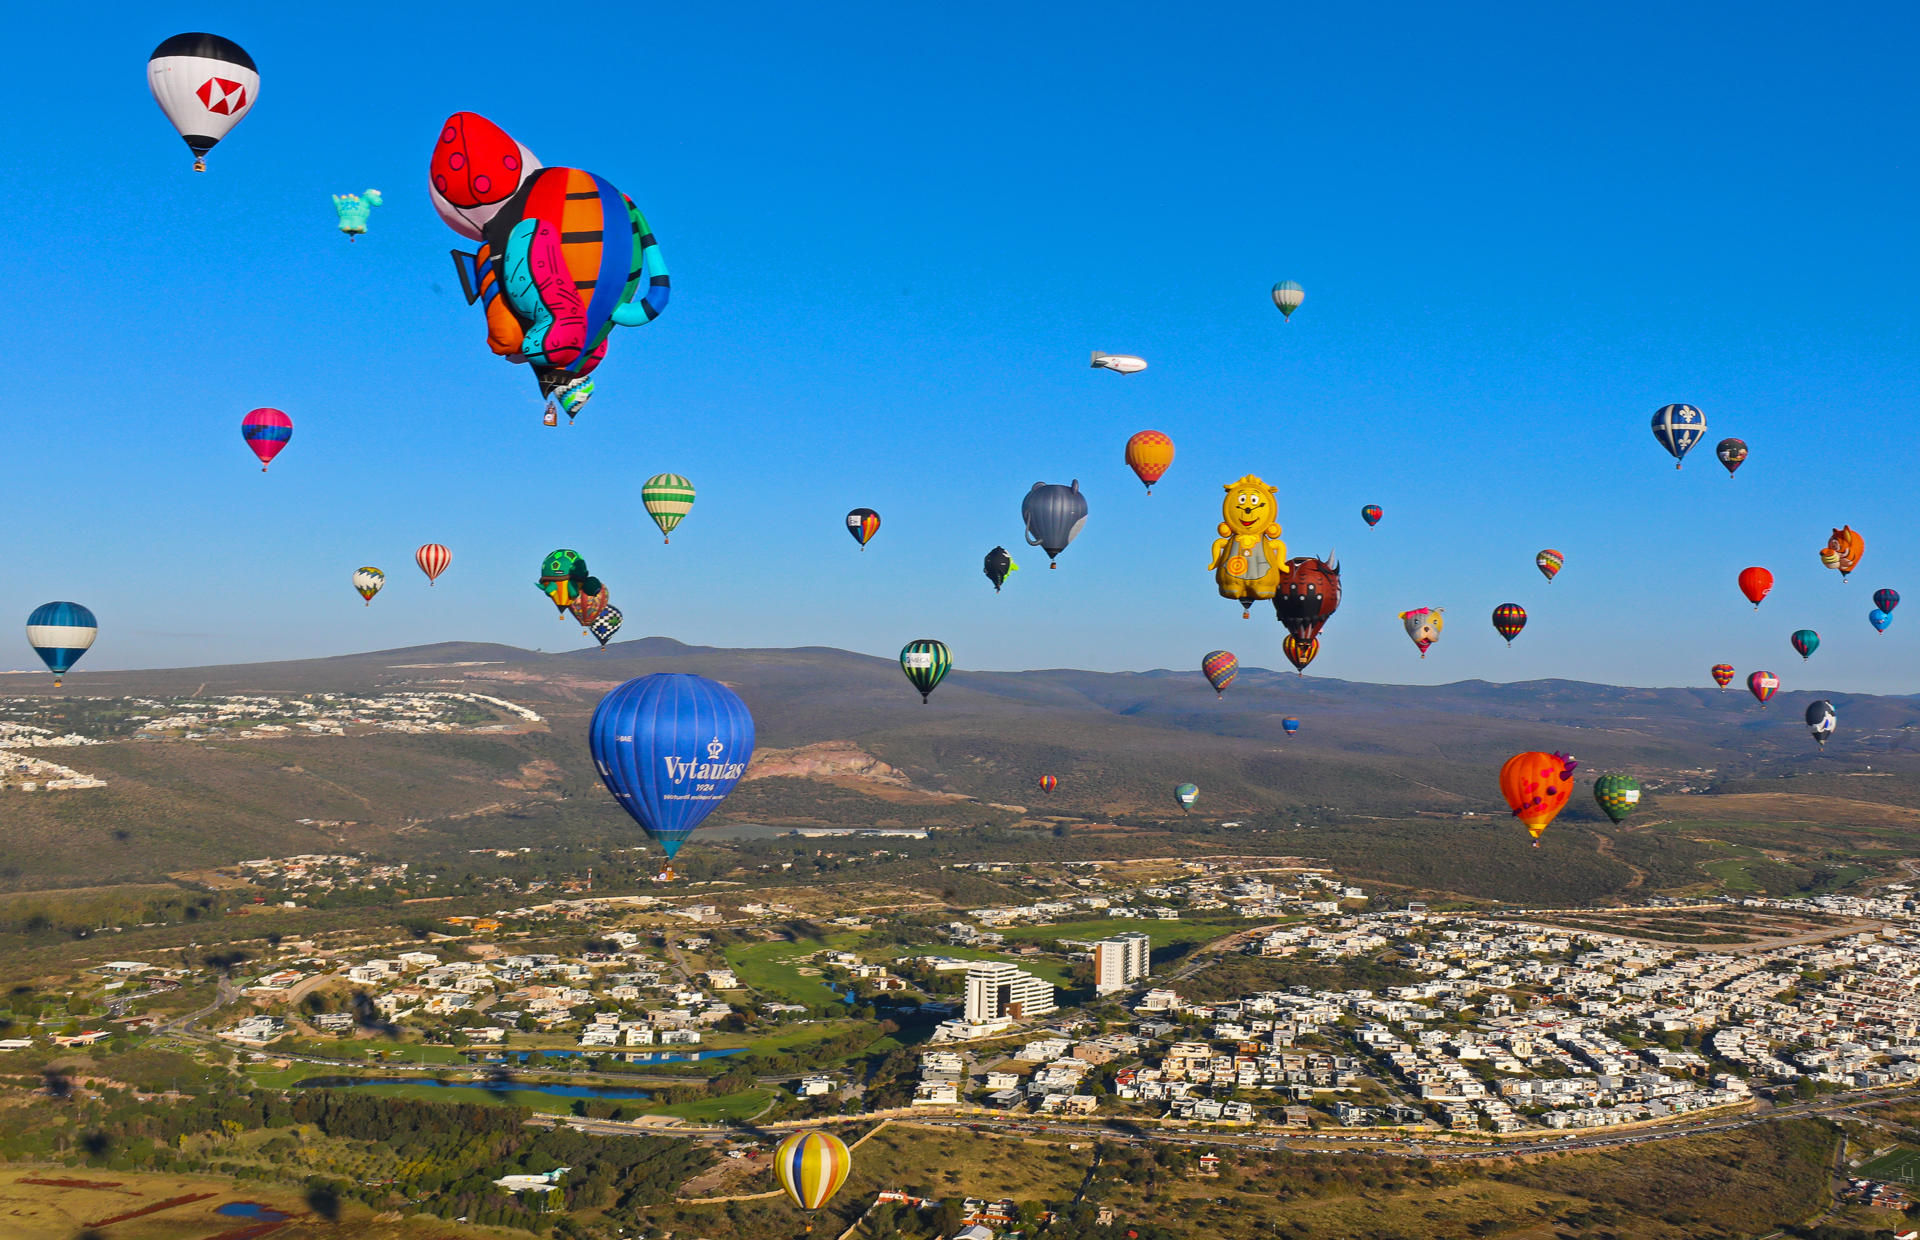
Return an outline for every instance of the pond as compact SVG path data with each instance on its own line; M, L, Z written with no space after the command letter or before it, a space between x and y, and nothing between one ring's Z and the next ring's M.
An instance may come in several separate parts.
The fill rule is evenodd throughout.
M247 1219L259 1222L279 1222L287 1220L291 1216L259 1203L244 1201L237 1201L223 1204L215 1209L215 1213L221 1216Z
M475 1080L444 1080L411 1078L317 1077L297 1082L295 1088L336 1088L341 1089L385 1085L403 1085L478 1090L498 1094L529 1092L552 1097L630 1100L651 1098L650 1093L642 1090L621 1088L520 1082L503 1079Z

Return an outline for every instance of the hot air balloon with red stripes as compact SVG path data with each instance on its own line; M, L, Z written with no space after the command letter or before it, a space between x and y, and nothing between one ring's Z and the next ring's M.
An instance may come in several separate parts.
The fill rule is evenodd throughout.
M451 552L446 546L436 543L429 543L421 546L416 553L416 563L427 577L431 586L450 564Z
M1222 696L1225 690L1236 678L1239 665L1237 657L1231 652L1223 650L1214 650L1203 656L1201 670L1218 696Z
M1714 664L1710 671L1710 675L1720 689L1724 690L1731 682L1736 674L1735 669L1732 665L1724 663Z
M1049 774L1044 774L1038 778L1038 784L1042 791L1050 794L1056 790L1059 782L1056 776Z

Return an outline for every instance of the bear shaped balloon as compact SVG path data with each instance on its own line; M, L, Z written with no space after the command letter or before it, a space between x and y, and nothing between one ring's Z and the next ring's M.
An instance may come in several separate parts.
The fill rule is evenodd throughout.
M1282 576L1289 572L1287 550L1277 518L1277 497L1275 488L1252 474L1224 486L1223 519L1216 529L1220 537L1213 542L1211 564L1221 597L1241 602L1244 617L1249 615L1252 600L1271 600L1279 589Z

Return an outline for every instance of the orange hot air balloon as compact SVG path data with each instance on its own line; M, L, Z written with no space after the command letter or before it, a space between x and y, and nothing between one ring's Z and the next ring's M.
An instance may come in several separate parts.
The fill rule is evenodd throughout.
M1149 496L1153 484L1160 480L1172 463L1175 455L1175 447L1170 437L1156 429L1135 433L1127 442L1124 455L1126 463L1146 486Z
M1514 816L1526 826L1537 848L1539 838L1550 823L1567 804L1573 790L1573 775L1578 763L1568 754L1533 751L1514 755L1502 767L1499 778L1500 787Z
M1773 575L1766 569L1755 565L1742 570L1738 577L1738 584L1741 591L1757 610L1762 600L1768 595L1773 585Z
M1304 669L1318 656L1320 643L1317 636L1303 643L1290 633L1283 641L1283 652L1300 675L1304 675Z
M1820 551L1820 559L1826 567L1838 569L1844 580L1857 566L1864 552L1864 539L1848 525L1832 531L1829 543Z

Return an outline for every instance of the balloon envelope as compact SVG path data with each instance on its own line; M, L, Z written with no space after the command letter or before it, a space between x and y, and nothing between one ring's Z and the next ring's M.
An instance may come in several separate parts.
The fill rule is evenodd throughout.
M251 411L243 417L242 426L243 439L262 464L262 472L266 472L268 464L291 442L292 419L279 409L261 408Z
M1790 638L1790 642L1795 651L1805 660L1818 649L1820 642L1819 633L1808 629L1802 629L1794 632Z
M1716 448L1716 455L1721 464L1726 468L1730 476L1734 474L1749 455L1748 445L1742 440L1735 438L1727 438L1720 441Z
M1556 549L1544 549L1536 554L1536 566L1546 579L1551 582L1564 565L1564 555Z
M1290 314L1304 302L1304 292L1302 286L1294 281L1287 280L1276 283L1271 290L1271 297L1276 308L1280 310L1284 318L1290 319Z
M851 1166L851 1156L847 1146L835 1136L822 1130L808 1130L791 1134L780 1143L773 1157L774 1165L783 1189L795 1204L804 1210L816 1210L826 1204L847 1180Z
M1765 568L1753 566L1741 571L1737 579L1742 594L1757 608L1773 587L1773 575Z
M26 623L26 635L29 643L55 677L56 686L62 677L94 643L98 629L96 617L86 606L68 601L57 601L40 605L31 612Z
M1780 683L1778 677L1769 671L1757 671L1750 674L1747 681L1750 692L1763 706L1778 690Z
M670 534L691 510L697 496L694 486L685 476L669 473L655 474L642 484L641 495L643 506L663 535L663 543L670 543Z
M1076 478L1070 485L1036 483L1023 500L1022 513L1028 544L1043 548L1051 561L1076 538L1084 526L1088 513L1087 501L1079 491Z
M1187 809L1197 802L1199 791L1197 785L1190 783L1178 784L1175 790L1176 801L1183 809Z
M246 116L258 95L260 78L253 60L237 43L218 35L199 32L175 35L162 42L150 55L147 77L151 93L167 118L195 155L195 171L205 171L204 156Z
M881 527L881 520L877 512L869 508L855 508L846 515L845 522L848 532L863 549Z
M1330 553L1329 558L1297 557L1287 561L1288 572L1282 575L1272 601L1277 620L1285 626L1291 636L1302 641L1315 641L1338 608L1342 597L1341 570L1336 558Z
M1137 432L1127 440L1124 455L1125 462L1143 483L1150 495L1152 485L1164 475L1174 459L1175 447L1170 437L1156 429Z
M1497 632L1504 638L1510 647L1513 638L1523 630L1527 622L1527 614L1524 607L1516 603L1505 603L1496 607L1492 614L1492 623Z
M609 604L589 626L589 631L603 650L623 624L623 613L616 607Z
M744 774L754 752L754 721L744 702L728 687L705 677L683 673L658 673L626 682L606 695L597 706L589 726L589 749L604 784L645 833L660 844L670 860L693 831L711 814Z
M1900 601L1900 596L1898 592L1890 588L1883 588L1876 591L1873 596L1873 602L1877 608L1890 614L1896 609Z
M1376 526L1383 516L1383 509L1378 505L1368 504L1361 509L1362 518L1370 527Z
M1680 468L1682 459L1707 432L1707 424L1703 414L1698 408L1685 404L1669 404L1656 411L1652 419L1652 431L1656 439L1676 460L1676 469Z
M1733 665L1722 663L1713 666L1710 670L1710 674L1719 687L1723 689L1729 685L1736 673Z
M933 639L916 639L902 648L899 661L903 671L913 686L921 692L924 704L933 690L944 678L952 666L952 657L949 649L943 642Z
M1823 747L1826 740L1837 728L1837 715L1831 702L1824 700L1816 700L1807 707L1805 714L1805 721L1817 743Z
M527 176L541 167L540 161L496 124L474 112L458 112L444 122L429 165L430 196L437 213L448 226L461 235L475 241L483 240L485 226L517 191Z
M1533 751L1514 755L1503 765L1499 778L1500 789L1513 815L1523 823L1536 842L1547 826L1567 804L1573 789L1573 775L1578 763L1568 754Z
M1039 786L1044 792L1051 793L1056 790L1059 782L1056 776L1050 774L1046 774L1039 777Z
M368 603L384 586L385 576L383 571L374 566L362 566L354 571L352 578L353 587Z
M1887 610L1876 608L1870 611L1868 617L1870 624L1879 632L1884 632L1890 624L1892 616Z
M1004 547L997 546L984 556L983 565L983 572L993 584L996 593L1000 592L1006 578L1019 567L1012 559Z
M1285 733L1290 735L1296 732L1300 729L1301 723L1298 718L1290 717L1282 718L1282 726Z
M421 546L416 553L416 563L428 578L431 585L446 569L450 563L451 555L448 548L439 543L429 543Z
M1619 823L1632 814L1639 806L1643 790L1636 779L1622 774L1605 774L1596 781L1594 791L1596 800L1613 823Z
M1299 673L1303 674L1306 667L1316 658L1319 651L1319 639L1315 637L1305 642L1290 634L1283 641L1283 652Z
M1236 655L1224 650L1214 650L1203 656L1201 670L1218 695L1222 695L1224 691L1236 678L1239 665Z

